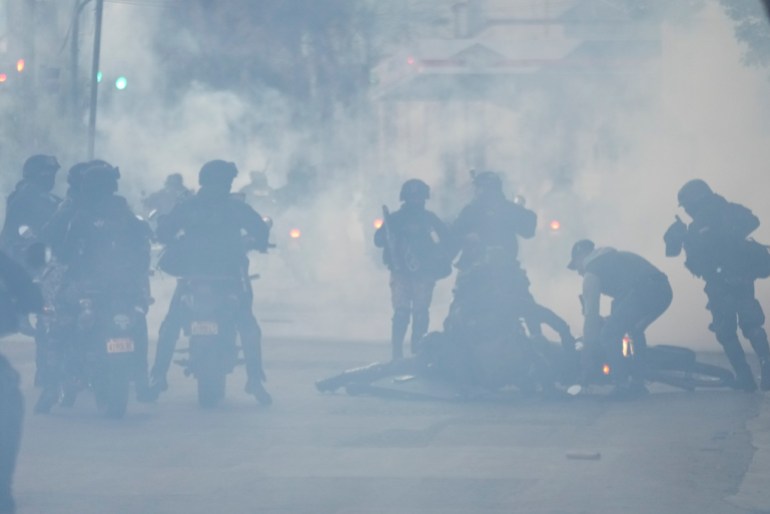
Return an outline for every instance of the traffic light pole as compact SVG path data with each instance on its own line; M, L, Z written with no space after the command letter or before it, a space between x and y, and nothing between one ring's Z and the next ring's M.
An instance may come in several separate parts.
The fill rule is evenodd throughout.
M70 44L71 76L70 98L71 102L70 106L73 120L77 119L80 105L79 90L79 62L80 50L79 46L80 26L80 16L84 8L92 0L75 0L72 24L72 31Z
M97 104L98 96L98 76L100 57L101 35L104 0L96 0L96 13L94 42L93 57L90 83L91 87L89 119L88 148L88 157L90 161L94 158L96 127Z

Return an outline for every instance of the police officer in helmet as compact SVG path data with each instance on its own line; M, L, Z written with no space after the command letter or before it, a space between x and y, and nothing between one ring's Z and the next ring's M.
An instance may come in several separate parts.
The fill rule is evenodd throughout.
M0 237L0 247L18 261L24 263L24 250L33 242L38 240L43 226L51 217L62 199L52 193L55 182L56 173L61 168L55 156L39 154L28 158L23 165L22 180L17 183L16 188L7 199L5 221Z
M374 234L374 245L384 250L383 258L390 271L390 282L393 313L391 331L392 360L403 359L403 342L411 320L411 349L414 354L419 341L429 328L429 310L436 281L451 273L451 260L446 249L448 234L447 228L437 215L424 207L431 193L428 184L419 179L409 179L403 183L399 196L402 206L392 214L386 213L384 224Z
M254 209L231 195L231 188L238 171L234 163L221 160L213 160L204 164L199 173L200 190L192 197L178 204L165 216L159 218L156 234L159 241L167 247L166 255L176 257L160 260L159 267L174 276L229 276L242 282L244 286L236 321L245 360L248 379L245 390L263 404L270 404L273 400L262 384L265 378L262 366L261 329L252 311L253 293L248 275L248 249L266 252L268 248L269 227ZM151 390L156 395L168 388L166 376L182 326L180 302L182 290L178 285L170 304L168 312L160 328L155 359L151 374ZM248 240L245 246L243 232Z
M75 316L79 309L78 300L82 291L94 291L105 296L117 293L131 298L137 308L146 314L150 303L149 273L151 232L148 225L134 214L125 198L117 194L120 175L119 169L103 161L92 161L87 166L78 168L73 174L77 188L76 202L71 211L62 216L69 221L55 257L65 268L61 290L57 303L57 312ZM133 374L138 401L148 401L147 354L148 342L146 320L142 317L133 334L136 347ZM46 413L56 403L60 384L54 381L44 385L44 389L35 407L36 412ZM57 336L59 344L75 334L76 326L57 323ZM56 360L64 358L60 354Z
M692 220L688 225L678 217L664 235L667 256L674 257L685 251L685 268L705 281L705 290L708 300L707 309L711 312L712 321L709 327L722 347L736 374L736 386L747 391L756 391L757 384L737 335L738 327L750 343L760 363L761 375L760 387L763 391L770 390L770 348L764 327L765 315L755 295L755 281L770 274L770 258L765 247L750 239L749 235L759 226L759 219L745 206L730 202L714 192L703 179L693 179L684 184L677 194L679 204Z

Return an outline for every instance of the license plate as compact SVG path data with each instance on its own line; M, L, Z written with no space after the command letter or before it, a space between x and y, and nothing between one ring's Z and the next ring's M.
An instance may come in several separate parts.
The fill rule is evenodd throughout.
M191 335L196 336L218 335L218 322L202 321L194 321L191 325Z
M111 339L107 341L107 353L111 354L114 353L123 353L134 352L135 348L134 340L127 338L118 338L116 339Z

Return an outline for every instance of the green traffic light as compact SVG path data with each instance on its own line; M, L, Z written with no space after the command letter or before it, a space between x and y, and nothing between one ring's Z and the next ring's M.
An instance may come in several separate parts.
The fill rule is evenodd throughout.
M121 76L116 79L115 84L116 89L121 90L122 90L126 89L127 85L127 79L125 76Z
M98 71L96 75L97 84L98 83L100 83L102 81L103 75L101 71Z

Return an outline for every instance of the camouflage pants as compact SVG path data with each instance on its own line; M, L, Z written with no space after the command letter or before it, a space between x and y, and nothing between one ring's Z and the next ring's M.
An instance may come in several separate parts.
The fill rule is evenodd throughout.
M392 273L390 282L392 307L394 312L392 320L391 340L394 360L402 358L403 354L402 347L404 338L411 318L412 324L411 342L412 346L412 352L416 354L418 342L427 331L429 326L429 311L435 285L435 279L396 273Z

